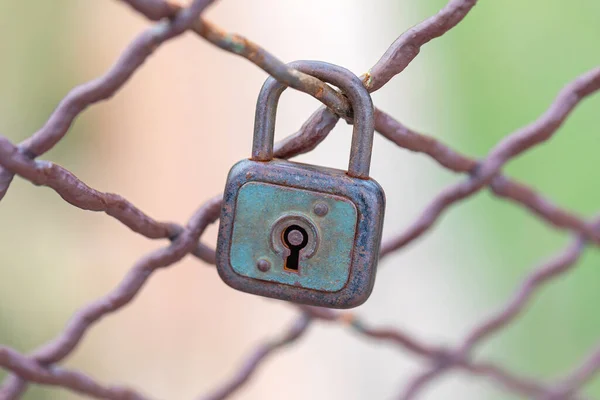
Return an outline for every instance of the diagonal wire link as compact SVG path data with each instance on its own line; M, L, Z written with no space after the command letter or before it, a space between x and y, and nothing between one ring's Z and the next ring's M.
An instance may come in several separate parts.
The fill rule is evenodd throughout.
M96 382L94 379L81 372L66 369L54 366L51 368L45 367L31 358L25 356L12 349L0 345L0 366L13 372L23 379L32 382L45 385L62 387L94 398L116 400L148 400L149 398L134 390L129 388L118 386L105 386ZM0 388L0 399L7 399L15 394L9 392L9 388Z
M323 321L344 324L366 339L389 342L408 352L426 359L438 369L447 365L454 359L448 348L433 346L422 342L417 338L397 328L373 328L351 313L347 313L313 307L301 306L301 310L315 319ZM481 362L463 361L458 363L457 367L473 375L486 377L497 384L513 392L529 396L535 396L550 390L544 384L533 379L517 375L500 366L490 362Z
M205 8L209 6L214 0L195 0L191 5L171 20L160 22L142 33L132 42L113 66L104 76L81 85L71 90L54 111L43 127L20 145L20 151L33 158L38 156L48 151L65 136L77 116L88 107L93 104L110 98L125 84L155 50L163 43L183 33ZM0 201L5 195L13 176L9 171L0 167Z
M307 333L313 319L305 314L301 314L292 324L284 334L255 348L252 354L242 365L231 379L213 392L205 396L198 397L197 400L222 400L229 397L243 387L263 363L276 352L294 343Z
M73 173L56 164L46 161L33 160L25 155L5 137L0 136L0 165L12 174L16 174L36 185L43 185L52 189L70 204L84 210L103 212L115 218L133 231L151 239L162 238L173 240L183 231L183 227L175 223L169 222L160 222L149 216L120 195L98 191L77 178ZM275 156L281 158L289 158L310 151L320 143L338 121L337 117L329 118L330 113L323 113L323 118L316 119L316 123L305 123L298 132L276 143L274 148ZM193 250L192 254L210 264L215 264L214 249L199 242ZM216 216L210 223L216 222Z
M591 355L588 357L576 368L567 376L553 388L549 390L541 396L540 395L539 400L558 400L568 398L578 391L578 389L586 384L600 372L600 344L594 350L593 348Z
M118 310L132 301L156 270L170 266L177 262L192 250L201 235L210 222L216 219L220 211L220 198L214 198L206 203L192 216L187 226L170 246L154 251L138 261L114 290L105 296L85 306L75 313L63 332L52 341L34 351L30 358L43 365L53 364L61 360L71 353L81 341L92 326L105 316ZM19 396L25 388L25 379L12 375L0 389L0 393L4 394L6 399L13 399Z
M484 340L510 324L514 319L518 317L541 287L550 281L559 277L573 269L584 251L586 242L584 237L578 235L564 251L530 273L522 283L509 301L494 314L475 327L467 336L454 353L454 361L443 368L432 368L413 379L401 396L401 400L411 400L429 383L435 378L468 359L474 348ZM600 231L600 219L596 219L593 224L596 229ZM600 369L600 360L597 365Z
M375 91L379 89L388 82L395 76L403 71L419 53L422 46L434 39L443 35L453 28L462 21L476 4L478 0L450 0L443 9L433 16L425 20L403 33L388 49L378 61L363 78L363 82L369 91Z
M382 250L384 254L398 249L406 245L430 229L442 214L452 205L472 195L490 183L508 161L529 149L549 139L558 129L578 104L588 96L600 90L600 68L596 68L579 77L563 88L547 111L535 121L527 126L509 135L493 148L485 159L479 163L468 179L448 187L438 194L420 215L418 219L401 234L385 243ZM504 192L506 196L509 192Z
M28 180L36 185L42 185L53 189L68 203L81 209L93 211L102 211L118 220L135 232L139 233L149 238L167 238L174 237L180 233L182 228L174 223L159 222L148 216L127 200L117 194L100 192L92 188L77 178L74 174L60 166L50 162L33 160L24 154L6 138L0 136L0 165L12 174L16 174L23 178Z

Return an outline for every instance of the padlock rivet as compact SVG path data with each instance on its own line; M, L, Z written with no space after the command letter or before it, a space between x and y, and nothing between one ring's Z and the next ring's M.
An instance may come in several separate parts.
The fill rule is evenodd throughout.
M320 202L316 204L315 205L313 211L316 215L322 217L326 215L328 213L329 209L328 205L326 203Z
M270 270L271 266L271 264L268 260L264 259L260 259L257 263L257 268L262 272L266 272Z

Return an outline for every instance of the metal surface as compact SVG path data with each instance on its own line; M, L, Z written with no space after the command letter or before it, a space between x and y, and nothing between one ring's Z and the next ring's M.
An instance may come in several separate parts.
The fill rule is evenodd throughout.
M345 68L324 62L312 61L298 61L287 64L293 68L302 71L339 87L349 99L352 106L354 118L354 125L348 170L348 174L353 177L368 179L373 142L374 128L373 103L370 96L359 78ZM270 76L265 82L258 97L255 117L254 136L252 155L252 159L258 161L270 161L273 157L274 138L277 106L280 96L287 87Z
M384 217L385 195L380 186L373 179L359 179L348 176L344 171L275 159L268 162L242 160L231 169L225 189L221 214L216 258L219 274L227 284L239 290L298 303L335 308L351 308L363 303L371 293L374 283ZM285 271L284 260L288 253L281 255L285 247L281 241L283 228L297 223L309 233L309 244L301 251L300 270L296 272ZM273 267L266 274L255 270L256 260L260 258L269 260ZM323 218L313 214L314 205L325 202L329 212ZM316 227L316 235L311 237L312 226ZM310 223L302 226L302 219L307 219ZM271 226L278 227L271 233ZM316 249L310 249L313 242Z
M250 182L243 185L239 190L233 224L230 259L232 269L241 276L327 292L337 292L345 286L348 279L356 230L357 211L352 202L342 197L300 189L255 182ZM288 215L297 215L316 227L317 235L308 233L307 248L300 249L299 266L298 272L284 268L286 260L290 255L290 250L282 251L285 246L282 233L277 231L271 234L271 227ZM327 218L317 218L311 212L314 202L327 202L331 210ZM257 271L254 265L259 258L268 259L272 266L268 273ZM298 234L296 245L301 245L305 240L300 230L292 230ZM293 226L297 223L284 220L285 224L279 226ZM312 243L315 250L309 249ZM280 244L274 246L273 241Z

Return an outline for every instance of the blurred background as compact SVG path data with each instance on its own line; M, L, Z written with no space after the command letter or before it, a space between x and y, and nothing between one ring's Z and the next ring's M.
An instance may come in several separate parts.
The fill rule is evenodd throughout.
M230 165L250 154L255 99L266 74L253 65L187 34L162 47L115 97L84 112L63 141L43 157L64 166L94 188L121 194L156 219L185 222L200 204L221 191ZM600 2L593 0L562 1L556 0L482 0L456 29L429 44L406 70L373 96L375 103L407 125L435 137L466 154L481 157L503 137L541 115L564 84L600 63ZM177 265L157 273L132 304L96 325L65 365L87 371L102 382L125 383L161 399L188 399L216 388L232 375L257 344L278 334L294 317L296 311L282 303L236 292L221 282L214 268L189 257ZM570 235L551 229L522 209L483 192L451 209L430 233L382 263L372 299L355 311L375 326L394 325L432 343L454 345L480 320L504 304L528 271L566 246ZM0 342L26 352L55 337L75 310L111 290L141 255L166 244L140 237L104 214L82 211L68 205L55 193L17 178L0 207ZM57 0L33 3L0 0L0 133L17 143L38 129L70 88L103 74L148 22L116 1ZM206 16L227 30L246 35L283 60L318 59L342 65L359 74L367 71L400 33L444 7L446 0L382 0L375 2L352 0L257 1L221 0ZM426 364L395 347L367 341L339 326L316 324L300 342L267 361L237 399L392 399ZM564 375L584 358L600 337L600 258L594 249L588 250L574 272L542 289L520 319L481 348L479 353L531 377L551 379ZM506 172L535 187L558 204L591 217L600 207L597 149L600 144L600 95L583 102L554 139L507 165ZM445 171L426 156L411 154L376 136L371 174L387 192L385 235L401 232L440 190L461 177ZM422 399L518 399L486 381L456 372L445 376L423 393ZM278 115L277 138L295 132L319 103L306 95L286 90ZM319 148L299 160L340 168L346 167L351 127L341 123ZM75 399L80 397L62 390L31 387L25 399ZM590 396L600 396L600 380L586 387ZM217 230L213 225L204 239L214 244Z

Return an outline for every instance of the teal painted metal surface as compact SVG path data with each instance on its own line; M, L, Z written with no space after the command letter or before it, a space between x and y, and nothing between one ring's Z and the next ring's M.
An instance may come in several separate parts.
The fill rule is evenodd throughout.
M241 187L238 194L230 254L231 266L237 274L256 279L328 292L340 291L347 283L350 271L358 217L356 207L351 201L340 196L258 182L248 182ZM278 235L272 236L273 226L283 217L292 215L308 220L316 229L316 248L312 255L300 253L299 271L286 270L285 263L286 256L276 244L282 239ZM314 213L314 206L318 203L325 203L329 210L325 216L319 216ZM272 266L264 272L257 268L257 262L262 259L268 260Z

